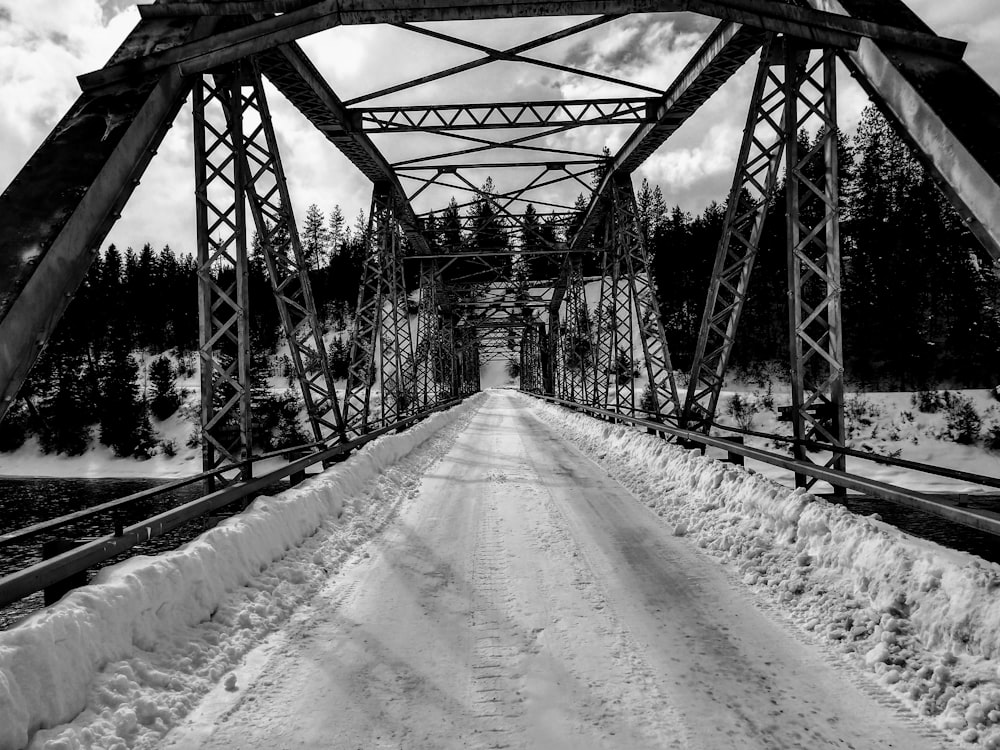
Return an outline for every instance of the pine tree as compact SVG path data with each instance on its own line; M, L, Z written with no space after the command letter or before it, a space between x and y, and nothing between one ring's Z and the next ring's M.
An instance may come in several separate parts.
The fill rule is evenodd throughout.
M151 362L149 369L149 378L153 393L149 408L155 418L161 421L168 418L176 412L180 405L180 397L176 389L175 378L176 374L170 361L167 357L161 356Z
M331 256L338 256L342 251L342 247L345 242L346 221L339 203L333 209L330 213L328 234L329 252Z
M647 179L643 178L641 185L636 197L636 204L639 224L643 237L647 243L650 241L654 222L653 219L653 193L650 185Z
M316 204L311 204L306 212L302 227L301 238L303 253L308 264L313 270L317 270L328 262L330 236L326 228L325 219L322 213Z

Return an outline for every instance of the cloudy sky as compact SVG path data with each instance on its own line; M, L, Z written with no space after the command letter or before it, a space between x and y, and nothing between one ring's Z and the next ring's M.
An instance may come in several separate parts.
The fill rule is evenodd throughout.
M139 19L132 0L0 0L0 167L0 186L6 186L79 93L75 76L102 66ZM690 14L627 17L572 38L528 53L544 59L608 74L660 89L665 88L699 45L715 21ZM713 199L723 199L731 177L753 75L749 65L647 162L637 175L662 186L667 202L698 211ZM301 41L304 48L344 100L408 79L480 57L479 53L389 26L338 28ZM194 212L190 116L186 110L168 136L109 239L121 245L166 244L185 252L194 250ZM371 187L349 162L275 93L270 100L297 215L314 202L326 212L338 203L350 219L369 204ZM494 63L474 71L370 104L497 101L649 95L643 91L520 64ZM970 42L966 61L995 87L1000 88L1000 4L994 0L965 0L943 4L940 0L910 0L910 4L938 33ZM433 24L433 29L503 49L584 19L530 19L492 22ZM428 147L461 148L469 145L435 136L377 136L376 143L392 160L410 158ZM576 131L561 138L560 143L575 150L597 152L606 145L613 153L627 135L628 128L605 127ZM854 84L842 76L841 125L852 129L866 100ZM450 193L427 191L419 209L442 203ZM579 188L568 185L550 196L570 202ZM471 175L477 183L486 177L484 172ZM502 174L495 175L499 187L506 187Z

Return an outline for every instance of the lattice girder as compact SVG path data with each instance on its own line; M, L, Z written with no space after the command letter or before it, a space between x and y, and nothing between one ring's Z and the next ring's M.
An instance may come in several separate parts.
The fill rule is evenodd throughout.
M783 50L773 37L769 37L763 47L734 179L729 196L722 235L718 248L695 352L683 416L686 427L708 433L713 421L745 301L767 214L774 200L785 142L784 102L785 98Z
M631 179L623 176L614 180L612 187L612 208L609 224L612 232L615 251L625 260L628 283L629 315L636 315L648 382L648 389L640 406L649 416L656 420L679 419L680 405L654 281L651 275L649 259L639 220ZM632 336L626 340L631 351ZM630 397L634 401L634 392Z
M352 334L344 409L344 419L349 434L358 435L406 416L414 406L416 380L401 259L401 240L395 212L395 203L389 184L377 183L373 194L362 279ZM377 381L380 385L379 413L371 414L372 387Z
M809 50L790 43L786 47L786 183L788 272L793 434L796 438L843 446L846 436L844 417L844 372L842 342L837 128L835 54L826 48L810 57ZM814 143L804 150L795 135L805 129L819 133ZM845 455L834 453L824 465L844 471ZM798 460L810 460L804 446L800 444L793 449ZM816 481L796 474L796 486L810 487Z
M243 63L245 85L242 90L244 115L253 111L257 116L256 127L245 135L244 153L246 159L247 193L259 243L289 349L289 355L306 409L314 441L327 441L345 437L345 429L312 292L308 271L309 265L302 248L261 77L253 60ZM287 235L287 246L282 248L277 240L283 233Z
M558 360L561 364L563 373L564 398L582 403L588 403L594 387L591 382L594 369L594 345L580 259L569 256L567 260L567 284L564 298L565 318L563 325L563 334L559 338L561 355Z
M211 78L199 77L193 88L193 117L197 242L201 403L200 422L203 470L232 465L235 472L219 475L216 481L224 485L237 478L245 480L251 477L252 425L250 398L249 284L245 205L246 163L244 155L242 82L238 69L234 66Z

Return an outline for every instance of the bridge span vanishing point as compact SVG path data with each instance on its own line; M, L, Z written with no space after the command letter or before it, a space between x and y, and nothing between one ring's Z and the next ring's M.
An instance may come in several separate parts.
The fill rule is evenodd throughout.
M369 0L160 0L139 7L141 20L104 67L79 77L81 95L0 197L0 419L7 412L179 111L191 106L197 241L202 470L209 494L130 525L119 515L135 495L0 535L0 546L26 543L86 518L107 519L107 532L0 579L0 606L54 587L193 519L246 504L260 488L289 477L293 487L162 559L129 561L0 637L0 747L390 747L940 747L959 742L1000 748L996 572L929 551L903 534L807 495L818 482L913 507L992 534L1000 532L1000 515L848 473L847 459L875 461L996 488L1000 480L854 451L845 444L837 78L845 68L906 140L986 251L1000 259L1000 96L963 61L965 43L937 35L900 0L682 0L525 2ZM690 376L676 380L631 176L745 65L756 72ZM345 384L333 378L268 99L283 96L372 183L368 235ZM785 214L792 457L745 446L712 431L767 215L781 200ZM257 475L251 392L250 312L248 258L255 233L311 432L283 470ZM690 12L718 20L676 79L652 86L549 60L539 48L607 28L629 14ZM337 26L383 24L480 55L344 101L296 41ZM501 62L608 83L628 96L477 102L420 101L421 86ZM564 27L513 46L490 46L462 33L478 20L566 16ZM488 220L458 215L458 230L481 240L464 247L437 224L454 192L489 207ZM483 365L515 358L522 392L480 392ZM568 145L566 132L628 128L615 152ZM785 490L738 466L748 458L793 472L797 490ZM527 203L549 211L544 225L525 221ZM392 160L392 138L423 150ZM585 191L582 209L564 200L566 185ZM490 244L499 223L513 232L510 245ZM299 486L315 465L328 471ZM730 463L701 458L722 450Z

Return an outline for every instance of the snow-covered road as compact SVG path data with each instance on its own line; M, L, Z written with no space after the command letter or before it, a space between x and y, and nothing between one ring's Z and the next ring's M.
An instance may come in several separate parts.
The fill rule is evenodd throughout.
M417 495L406 500L397 519L281 629L250 653L227 688L222 682L161 744L174 748L457 748L462 747L601 748L937 748L947 741L906 712L862 673L855 673L749 594L716 559L698 551L536 415L525 398L495 390L487 395L464 431L441 436L452 444L423 477Z

